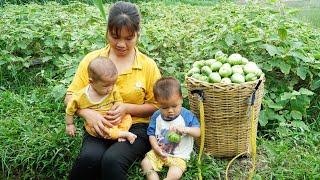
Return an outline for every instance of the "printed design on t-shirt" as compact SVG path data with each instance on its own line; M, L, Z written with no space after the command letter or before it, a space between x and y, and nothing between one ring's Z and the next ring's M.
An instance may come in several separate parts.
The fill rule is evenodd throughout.
M179 143L175 143L171 142L167 139L167 134L169 133L169 129L161 129L160 133L161 134L156 136L158 143L159 147L165 152L169 154L174 155L174 150L175 152L176 147L178 147Z
M142 87L142 82L138 81L137 81L135 85L135 88L138 89L142 88L143 86Z

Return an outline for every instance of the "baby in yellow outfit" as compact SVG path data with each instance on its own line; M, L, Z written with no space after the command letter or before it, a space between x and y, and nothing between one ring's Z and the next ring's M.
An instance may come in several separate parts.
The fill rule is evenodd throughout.
M76 129L73 120L73 116L78 109L92 109L104 115L106 114L106 111L110 110L114 103L119 102L123 102L120 94L115 85L118 75L116 67L111 60L107 60L106 58L102 57L98 57L91 61L88 67L89 81L89 85L78 91L73 94L72 98L69 102L66 109L66 130L67 134L71 136L75 136ZM126 139L132 144L135 140L137 136L134 134L128 131L132 124L132 120L130 115L127 115L122 119L120 124L111 128L105 127L111 139L117 139L120 141ZM85 122L85 128L88 133L93 136L98 137L98 135L89 124Z

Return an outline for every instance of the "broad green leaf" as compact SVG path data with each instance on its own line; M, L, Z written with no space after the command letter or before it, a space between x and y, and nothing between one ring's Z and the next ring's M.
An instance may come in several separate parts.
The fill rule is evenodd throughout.
M291 109L292 110L296 110L302 112L300 113L305 113L307 108L310 106L310 98L307 96L299 96L295 99L290 101Z
M304 55L303 53L296 51L292 52L290 52L289 55L294 56L292 57L298 58L298 59L303 61L304 62L308 62L306 63L311 62L312 62L312 60Z
M320 53L314 53L313 55L315 59L316 59L320 60Z
M299 92L302 94L310 96L314 94L313 92L309 90L304 88L300 88Z
M267 70L268 71L272 71L272 67L274 67L268 62L262 64L263 69Z
M320 79L316 79L318 80L314 80L311 85L311 90L315 90L319 88L320 86ZM0 62L1 62L1 61L0 60Z
M284 27L279 29L278 30L278 34L281 40L285 40L287 37L287 31Z
M280 67L281 72L285 74L286 75L288 75L290 72L291 66L285 62L284 61L280 61L278 65L279 69Z
M268 121L268 119L267 115L266 110L262 110L261 112L260 110L259 123L262 127L263 126L267 125Z
M56 102L61 101L62 98L64 97L66 90L65 86L62 84L58 85L57 85L52 88L50 95L55 98L55 100Z
M234 41L234 39L232 35L228 34L227 33L225 40L226 43L229 47L233 45Z
M0 66L4 64L6 64L6 62L0 59Z
M293 96L300 96L302 94L299 92L294 90L292 93Z
M302 113L299 111L293 110L293 112L292 110L290 114L292 118L298 120L302 120Z
M274 116L275 118L275 114L273 110L269 109L265 109L261 111L260 110L259 123L262 127L263 126L267 125L269 119L270 120L275 119Z
M301 129L309 131L310 130L308 126L302 121L292 121L291 125L294 127L301 128Z
M257 38L248 38L246 41L246 43L251 43L263 40L259 37Z
M275 115L275 119L276 119L281 123L286 122L286 119L281 115L277 115L279 114Z
M21 42L18 42L18 46L20 49L24 49L23 50L27 48L27 46L23 41L19 41Z
M297 71L297 75L303 80L305 80L306 76L308 72L306 68L303 66L299 66L301 67L298 67Z
M284 107L280 105L275 103L269 103L268 106L269 108L276 109L281 109Z
M283 101L291 99L292 95L291 93L286 92L282 95L281 96L281 100Z
M268 44L264 44L263 46L271 56L277 55L278 54L279 55L280 54L278 49L276 49L278 48L273 45Z

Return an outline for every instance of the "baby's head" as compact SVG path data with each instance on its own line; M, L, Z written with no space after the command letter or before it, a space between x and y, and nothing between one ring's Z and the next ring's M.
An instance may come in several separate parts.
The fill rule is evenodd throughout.
M168 120L169 121L174 119L180 114L183 100L181 88L180 84L178 80L172 77L162 77L156 82L153 88L154 95L155 99L159 104L161 113L164 120Z
M102 95L106 95L111 92L116 81L118 76L117 68L111 60L108 60L104 57L98 57L96 58L90 62L88 68L89 82L91 86L98 94Z

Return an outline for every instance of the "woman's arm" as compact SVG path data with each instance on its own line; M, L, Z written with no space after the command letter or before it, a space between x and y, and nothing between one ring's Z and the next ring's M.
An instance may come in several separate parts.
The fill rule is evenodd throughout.
M135 104L123 103L116 103L112 108L111 110L107 111L105 118L109 120L119 121L120 123L121 118L124 117L125 114L129 114L133 116L140 117L148 117L152 115L157 109L153 104L145 104L139 105Z
M153 104L144 104L140 105L132 104L125 104L126 108L126 112L132 115L132 116L143 117L148 117L152 115L157 109Z

